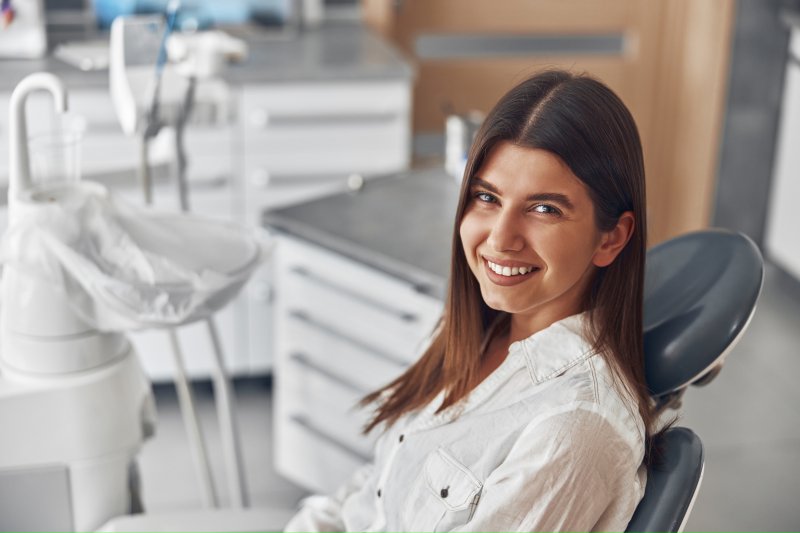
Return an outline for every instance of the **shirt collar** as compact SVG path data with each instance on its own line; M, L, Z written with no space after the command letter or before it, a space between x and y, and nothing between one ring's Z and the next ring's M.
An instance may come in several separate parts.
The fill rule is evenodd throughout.
M585 337L587 322L587 316L583 313L565 318L536 333L525 339L513 343L509 348L509 357L516 356L519 352L524 359L529 373L533 382L538 384L553 378L561 374L571 367L591 357L594 353L590 344Z
M512 343L505 361L470 393L462 402L458 402L441 413L434 414L444 399L444 392L440 393L411 420L405 432L422 430L448 422L479 405L515 373L526 365L533 382L537 384L557 376L573 366L593 355L590 344L584 339L585 314L581 314L568 317L557 322L525 339Z

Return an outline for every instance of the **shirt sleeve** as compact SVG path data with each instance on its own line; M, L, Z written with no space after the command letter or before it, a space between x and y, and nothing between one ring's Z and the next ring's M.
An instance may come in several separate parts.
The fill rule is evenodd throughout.
M609 526L624 529L640 498L636 474L641 460L606 419L591 410L573 409L528 425L513 446L507 457L486 479L473 518L460 530L471 531L588 531Z
M357 491L364 485L374 469L373 463L367 463L361 467L332 495L314 495L304 499L298 512L286 525L284 531L291 532L306 532L345 531L345 526L342 517L342 508L347 497Z

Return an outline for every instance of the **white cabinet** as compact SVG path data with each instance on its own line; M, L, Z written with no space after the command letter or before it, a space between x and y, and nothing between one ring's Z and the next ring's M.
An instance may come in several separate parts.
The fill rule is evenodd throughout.
M362 397L392 380L414 361L424 347L441 313L442 302L416 291L413 285L305 241L282 235L278 241L274 265L276 329L275 348L275 464L279 472L299 485L315 491L331 491L347 478L358 465L371 458L373 439L360 434L369 413L353 408Z
M257 218L263 208L273 209L344 188L347 176L354 173L366 175L391 173L406 169L410 160L410 83L405 80L376 82L348 82L300 83L248 86L243 87L240 116L244 133L244 172L248 190L246 207L249 215Z
M260 224L261 213L266 209L275 209L345 190L348 176L358 174L364 177L397 172L407 169L410 162L410 110L411 88L409 79L380 81L291 83L245 86L242 90L239 118L243 132L243 204L244 221L249 224ZM270 265L265 265L246 289L247 294L250 364L255 371L269 371L272 367L271 344L273 321Z

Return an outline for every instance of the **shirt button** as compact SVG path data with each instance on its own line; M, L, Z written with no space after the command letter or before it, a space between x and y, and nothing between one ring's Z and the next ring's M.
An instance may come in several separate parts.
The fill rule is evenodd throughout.
M378 488L377 493L377 497L380 498L382 493L380 488L379 490Z
M404 436L402 433L399 437L399 441L401 444L404 440Z
M449 493L448 488L449 490L449 486L442 489L441 488L440 494L442 498L447 498Z

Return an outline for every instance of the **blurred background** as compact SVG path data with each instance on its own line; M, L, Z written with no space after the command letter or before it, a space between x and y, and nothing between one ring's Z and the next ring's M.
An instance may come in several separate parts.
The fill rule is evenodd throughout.
M688 392L679 421L699 434L706 448L706 474L686 530L796 530L800 528L800 395L795 376L800 374L800 54L800 1L796 0L559 0L184 0L177 15L176 34L220 30L248 47L214 77L222 84L201 96L185 138L194 211L289 233L302 245L337 251L344 234L316 223L327 210L345 209L340 193L398 176L455 173L468 143L462 134L510 87L541 68L558 67L592 74L610 85L631 109L639 126L646 164L650 245L692 230L714 226L744 232L759 246L767 261L764 291L750 328L713 384ZM302 358L280 364L286 346L274 341L287 330L286 301L275 281L281 261L265 265L236 302L217 316L227 364L234 376L251 503L273 506L279 523L307 493L336 486L343 472L365 459L370 441L330 434L289 411L310 392L287 386L279 400L280 384L342 379ZM99 180L132 199L141 199L136 176L141 162L135 135L121 129L119 105L109 94L109 27L116 16L165 12L167 0L4 0L0 37L0 181L7 181L9 136L7 116L10 93L22 76L41 69L59 74L70 89L71 109L88 119L81 156L83 178ZM145 509L156 512L197 508L201 500L172 381L174 370L162 332L136 332L133 338L155 390L160 422L156 436L144 445L139 461ZM189 325L180 331L216 477L223 477L210 377L212 356L204 335ZM171 174L176 152L175 139L165 133L148 156L156 177L156 204L175 206ZM345 386L346 393L331 392L326 407L353 419L348 402L382 381L366 378L367 386ZM297 423L327 443L286 458L286 449L304 438L280 427ZM356 269L385 264L371 252L344 246ZM440 286L446 268L415 271L413 282ZM446 223L420 238L446 244L450 233ZM43 125L47 119L34 100L28 108L29 121ZM392 250L399 236L383 233L375 238ZM370 227L374 220L356 209L359 219L349 223ZM441 300L432 289L425 304L436 310ZM389 267L376 269L393 284L397 273ZM421 337L431 324L430 319L409 335ZM440 210L450 213L444 193Z

